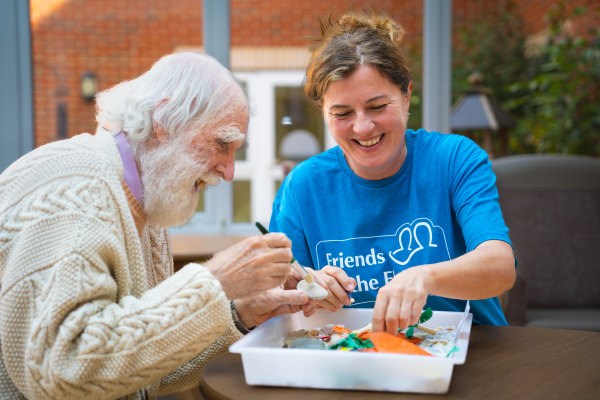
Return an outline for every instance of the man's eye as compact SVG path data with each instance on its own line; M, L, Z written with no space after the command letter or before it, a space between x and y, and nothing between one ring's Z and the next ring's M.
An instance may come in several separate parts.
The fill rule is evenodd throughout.
M228 146L228 143L225 141L221 139L217 139L217 144L221 150L227 150Z

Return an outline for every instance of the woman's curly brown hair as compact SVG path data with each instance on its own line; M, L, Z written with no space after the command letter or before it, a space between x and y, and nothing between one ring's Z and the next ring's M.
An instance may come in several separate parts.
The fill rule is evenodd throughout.
M321 36L316 38L310 38L316 42L311 48L312 56L306 71L306 80L304 86L305 93L321 109L324 95L331 82L344 79L353 73L359 66L368 64L374 66L384 76L406 93L412 77L408 61L400 45L405 30L391 18L373 13L371 15L351 13L343 14L337 21L331 22L331 14L326 22L320 21Z

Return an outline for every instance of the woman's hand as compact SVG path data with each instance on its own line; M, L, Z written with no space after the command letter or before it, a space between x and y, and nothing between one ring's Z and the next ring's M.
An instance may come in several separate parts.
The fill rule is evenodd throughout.
M450 298L468 300L484 299L496 296L511 288L515 280L515 260L512 248L507 242L496 240L488 240L480 244L473 250L454 259L433 264L421 265L409 268L396 275L392 280L379 290L375 303L372 322L374 330L383 331L395 334L398 329L404 329L410 325L416 324L426 303L428 294Z
M283 233L271 233L263 235L250 237L220 252L216 253L214 257L203 264L220 282L224 291L229 299L236 299L257 294L280 285L286 280L291 268L290 261L292 259L291 242Z
M355 279L347 276L343 269L336 267L327 266L320 270L316 270L306 267L305 268L318 284L328 291L328 296L322 300L315 300L311 299L308 304L303 307L304 316L308 317L315 313L316 307L324 308L330 311L334 312L346 305L352 304L348 292L352 292L356 285ZM303 278L296 269L292 268L292 272L288 276L284 286L285 289L295 289L297 285Z
M316 301L317 306L319 306L328 310L334 312L340 309L345 305L350 305L351 301L348 292L352 292L356 286L356 282L354 278L349 277L342 268L329 266L325 266L323 269L316 271L311 270L311 274L316 282L326 289L329 294L325 299Z
M396 275L392 280L379 290L375 303L372 320L373 331L383 331L393 334L397 334L398 329L404 329L411 325L417 324L423 308L425 306L429 292L427 288L428 267L423 265L417 267L409 268Z

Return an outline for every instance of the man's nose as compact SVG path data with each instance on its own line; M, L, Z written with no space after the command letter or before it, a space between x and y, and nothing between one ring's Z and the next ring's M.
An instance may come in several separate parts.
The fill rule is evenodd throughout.
M222 179L227 180L225 181L230 181L233 179L235 167L235 157L228 157L225 161L218 164L216 168L217 172L221 175Z

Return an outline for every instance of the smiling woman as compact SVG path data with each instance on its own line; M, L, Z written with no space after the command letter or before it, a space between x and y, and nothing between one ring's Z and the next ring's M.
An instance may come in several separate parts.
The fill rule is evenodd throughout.
M400 88L394 85L374 67L369 65L361 65L347 79L331 82L323 98L323 111L334 138L343 151L352 171L364 179L383 179L391 176L400 170L406 156L405 134L412 83L408 86L407 93L403 93Z
M381 179L389 177L398 172L406 156L406 150L404 138L412 89L412 74L408 66L408 61L399 43L404 33L403 28L391 19L381 18L366 19L356 15L349 14L340 18L340 23L321 26L324 34L313 49L313 56L308 68L305 92L323 112L333 137L341 148L352 171L363 179Z
M389 17L376 15L346 14L336 20L322 24L307 71L305 93L320 109L338 146L302 162L286 177L274 201L270 230L283 232L292 240L293 252L300 263L315 269L315 281L328 288L330 296L320 304L331 311L343 306L373 308L373 330L393 333L417 322L423 308L430 307L434 310L462 311L470 299L475 323L499 325L507 324L497 297L513 285L515 277L515 263L506 226L499 207L495 180L487 154L472 141L462 136L406 129L412 90L412 75L402 48L403 29ZM354 304L346 305L346 290L353 291ZM368 267L356 262L366 255L372 255Z

